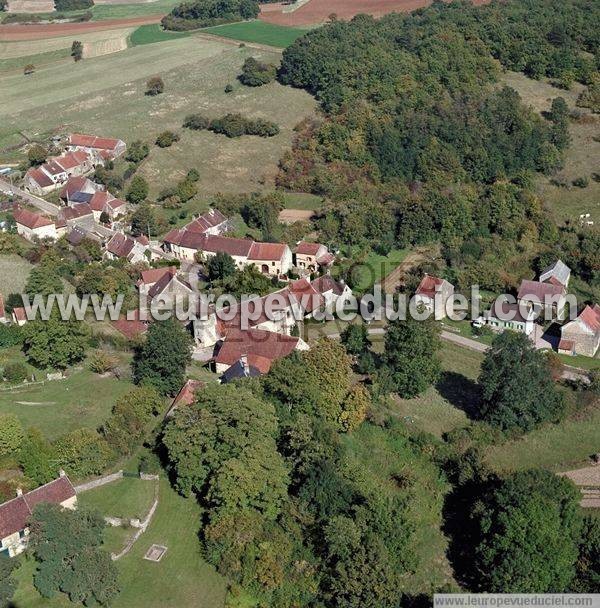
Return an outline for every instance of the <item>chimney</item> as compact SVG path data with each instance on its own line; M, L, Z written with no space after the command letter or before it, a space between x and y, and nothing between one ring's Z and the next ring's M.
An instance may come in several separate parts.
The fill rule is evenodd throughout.
M249 367L247 354L242 354L240 360L245 374L248 374L250 369Z
M61 477L65 477L66 475L65 471L61 468L60 470L59 468L59 476Z
M23 496L23 492L21 488L17 488L16 491L16 496L19 497Z

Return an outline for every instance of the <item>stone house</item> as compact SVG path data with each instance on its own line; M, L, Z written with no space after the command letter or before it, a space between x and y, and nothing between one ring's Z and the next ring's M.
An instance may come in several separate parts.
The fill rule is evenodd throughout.
M418 287L415 293L414 300L417 306L423 306L427 311L434 313L434 317L437 321L446 317L446 306L448 299L452 297L454 293L454 286L446 280L432 275L425 274Z
M58 238L56 227L54 221L37 213L21 208L15 208L13 214L15 221L18 234L30 241L40 240L48 238L54 240Z
M114 138L105 138L92 135L78 134L71 134L68 139L67 145L67 149L71 151L84 151L90 156L95 163L102 163L116 158L122 155L126 149L126 145L123 140Z
M490 310L486 312L475 321L474 325L479 326L486 325L498 332L509 330L524 334L528 336L531 335L534 329L533 311L527 306L520 307L519 304L496 300Z
M561 329L561 339L558 348L558 353L573 355L582 355L590 357L594 357L600 345L600 307L596 304L592 307L586 306L576 319L563 325Z
M295 265L298 269L310 272L316 272L319 267L328 267L332 265L336 257L330 252L324 244L301 241L297 246L295 250Z
M542 314L544 307L549 307L553 318L561 318L564 313L566 302L566 289L564 285L551 282L543 282L527 280L522 280L517 297L519 303L524 302L530 309Z

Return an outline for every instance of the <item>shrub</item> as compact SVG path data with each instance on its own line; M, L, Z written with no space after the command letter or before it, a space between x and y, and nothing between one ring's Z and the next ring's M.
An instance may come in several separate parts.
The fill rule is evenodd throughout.
M195 130L207 130L210 126L210 120L204 116L199 114L193 114L187 116L184 120L183 127Z
M233 92L234 88L232 84L227 84L224 90L224 92L228 94L229 93Z
M246 118L240 114L234 114L230 113L218 119L213 120L208 128L214 132L219 134L223 134L231 138L239 137L243 135L255 135L263 137L271 137L279 133L279 127L274 123L261 119L253 120Z
M93 0L55 0L55 11L72 11L86 9L90 8L94 6Z
M29 374L27 366L22 362L13 362L6 365L3 371L3 375L7 382L12 383L17 383L22 382L28 378Z
M83 57L83 44L79 41L75 40L72 44L71 51L71 55L74 59L75 62L80 61Z
M133 163L138 163L148 156L149 152L149 148L148 144L140 140L136 140L129 145L126 152L125 159Z
M164 92L164 82L160 76L154 76L149 79L146 84L147 89L146 91L146 95L155 96Z
M276 75L276 66L273 64L269 64L257 61L254 57L249 57L245 62L242 68L242 73L239 77L240 82L245 85L253 87L262 86L274 80Z
M0 324L0 348L7 348L15 346L20 346L23 342L23 335L22 331L20 327L16 325L8 325Z
M170 147L174 143L180 140L179 135L171 131L167 130L159 134L156 140L156 145L162 148Z
M35 72L35 67L32 63L25 65L24 70L24 75L29 75Z
M589 181L587 177L578 177L572 181L572 185L579 188L584 188L588 187L589 183Z
M89 368L93 373L103 374L114 369L117 366L118 360L105 351L96 351L90 359Z

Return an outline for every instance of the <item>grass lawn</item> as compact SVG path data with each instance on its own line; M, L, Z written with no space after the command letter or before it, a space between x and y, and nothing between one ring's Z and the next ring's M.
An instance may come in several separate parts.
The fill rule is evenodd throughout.
M36 68L59 61L70 58L70 50L66 48L30 55L0 59L0 72L17 71L22 71L25 66L32 63Z
M203 29L202 32L212 33L216 35L246 42L263 44L281 48L288 47L299 37L310 31L309 29L295 28L277 25L268 23L258 20L227 24Z
M323 205L324 201L323 197L308 193L285 192L284 197L285 209L315 210L319 210Z
M398 266L407 255L407 250L391 250L386 256L380 255L374 252L370 252L366 259L354 269L353 274L354 283L353 287L355 292L364 292L370 289L378 283Z
M169 32L162 29L159 24L150 24L146 25L143 25L136 29L131 35L129 39L131 46L136 46L174 40L175 39L189 36L189 32Z
M25 427L35 426L41 430L50 440L75 429L85 427L94 429L108 417L113 406L118 398L133 388L133 384L126 380L117 380L113 378L103 378L87 370L74 371L68 379L47 382L42 385L18 388L10 391L0 391L0 413L15 413Z
M12 293L23 293L27 279L31 270L32 266L29 262L17 255L0 255L0 276L2 279L2 283L0 290L5 296Z
M88 491L81 494L78 499L80 503L98 509L103 515L129 519L134 518L143 519L149 511L154 499L155 482L133 478L126 477L122 479Z

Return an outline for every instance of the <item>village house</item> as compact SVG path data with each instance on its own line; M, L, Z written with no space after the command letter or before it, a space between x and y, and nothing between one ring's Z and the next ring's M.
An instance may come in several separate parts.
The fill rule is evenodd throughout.
M92 197L95 193L104 189L104 187L96 183L84 176L70 177L59 192L59 198L67 204L89 203Z
M20 327L26 324L28 321L25 308L23 307L14 307L11 316L13 323Z
M159 298L166 305L172 305L174 301L174 296L189 296L194 293L191 285L177 275L177 270L174 266L166 267L142 271L140 279L137 284L140 295L147 298L148 304L154 299Z
M571 272L570 268L560 260L557 260L554 264L542 271L539 278L539 281L545 283L550 283L557 286L561 286L566 289L569 283Z
M590 357L594 357L600 345L600 307L596 304L592 307L587 305L576 319L563 325L561 329L561 339L558 348L559 353L571 355L582 355Z
M0 555L13 557L23 552L27 545L29 533L29 521L36 506L41 503L47 503L59 505L66 509L75 509L77 505L77 498L75 490L67 475L62 470L58 478L24 495L19 489L15 498L0 505Z
M519 304L500 300L496 300L490 310L486 312L474 322L475 327L480 327L485 324L495 331L500 332L507 330L523 333L528 336L531 335L534 329L533 311L527 306L520 307Z
M260 375L268 372L272 364L277 360L290 354L295 350L309 350L308 345L302 339L284 334L254 328L245 330L231 328L227 332L215 358L215 369L217 373L222 374L237 364L241 365L243 370L248 366L255 369Z
M320 267L325 268L331 266L335 260L335 256L329 252L327 247L324 244L302 241L296 246L295 253L295 265L298 269L310 272L316 272Z
M292 269L292 252L288 245L279 243L271 243L253 242L248 255L247 264L254 264L262 273L277 276L285 275Z
M446 306L447 302L454 294L454 286L446 280L432 275L425 274L418 287L415 293L415 305L422 306L431 313L434 313L434 317L437 321L446 317Z
M62 156L52 157L37 168L30 168L26 173L24 179L24 188L37 195L45 195L66 182L69 178L77 176L82 176L93 169L93 165L88 155L82 151L77 151L66 154Z
M116 198L109 191L96 191L90 198L88 203L93 212L94 218L96 221L100 221L103 213L105 213L109 220L113 221L120 217L124 216L129 211L129 206L124 200Z
M30 241L41 240L46 238L55 240L58 237L54 221L46 217L31 211L16 207L13 212L14 217L18 234Z
M547 306L551 309L552 318L561 318L564 312L566 301L566 289L563 285L550 282L543 283L538 281L522 280L517 297L519 303L523 302L532 310L540 314L543 308Z
M145 236L133 238L122 233L115 233L106 244L104 255L106 259L112 260L125 259L134 264L140 262L146 262L151 261L152 255L148 246L150 244Z
M68 139L67 145L67 149L71 151L76 151L80 150L86 152L92 159L96 163L102 163L117 158L123 154L126 149L126 145L124 141L120 139L98 137L93 135L77 134L71 134Z
M93 212L89 204L85 203L79 204L64 208L60 210L56 220L56 229L58 238L70 232L73 227L78 226L85 230L92 231L95 226L95 221Z
M204 382L192 379L188 379L175 398L165 416L166 418L171 417L176 409L181 406L188 406L195 402L196 396L196 392L207 386Z

